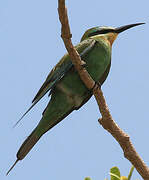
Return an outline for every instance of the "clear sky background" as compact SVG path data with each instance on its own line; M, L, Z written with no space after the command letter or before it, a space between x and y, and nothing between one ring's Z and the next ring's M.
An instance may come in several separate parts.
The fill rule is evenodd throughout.
M18 126L14 129L12 127L30 105L33 98L42 84L49 72L53 67L65 53L66 51L60 36L60 24L57 11L57 1L45 0L41 1L37 0L2 0L0 3L0 77L1 87L0 100L1 118L0 141L0 180L25 180L29 179L42 180L83 180L86 176L90 176L94 180L101 180L109 176L108 174L111 167L115 166L119 167L123 175L127 175L131 166L130 162L123 157L123 153L120 147L113 137L108 133L99 125L98 120L101 116L99 112L94 97L90 101L79 110L74 112L50 131L44 135L24 160L18 163L9 176L5 176L7 171L16 159L16 154L21 144L36 126L49 99L46 95L39 104L26 116ZM120 0L106 1L95 0L89 1L83 0L81 1L66 1L74 44L78 43L85 30L92 27L104 25L117 27L123 25L140 22L146 22L146 24L129 30L119 35L113 46L112 57L112 67L108 78L102 88L112 115L118 125L129 134L134 145L137 151L149 166L149 78L149 47L148 42L149 38L148 34L149 30L149 2L146 0L138 1L132 0L118 1ZM132 179L142 179L135 170Z

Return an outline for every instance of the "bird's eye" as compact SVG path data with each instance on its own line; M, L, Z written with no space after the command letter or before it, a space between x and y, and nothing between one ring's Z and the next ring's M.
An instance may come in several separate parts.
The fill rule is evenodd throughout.
M102 30L98 30L89 34L88 37L95 36L95 35L104 34L112 32L114 32L114 30L112 29L100 29Z

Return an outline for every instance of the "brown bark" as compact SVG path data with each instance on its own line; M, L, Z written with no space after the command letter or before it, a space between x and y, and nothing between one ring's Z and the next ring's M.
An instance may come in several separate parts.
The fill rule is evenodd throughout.
M69 25L66 6L65 5L65 0L58 0L58 6L59 18L62 26L61 31L61 36L64 42L66 48L71 58L72 62L75 66L75 67L79 74L81 79L88 89L92 89L93 87L93 93L96 99L102 118L99 119L99 122L103 127L105 129L115 138L120 145L123 150L124 154L124 155L134 166L138 172L142 177L145 180L149 180L149 169L147 166L138 154L130 140L130 137L122 130L119 127L114 121L110 113L104 97L102 92L100 88L94 81L90 76L83 65L84 63L81 59L78 53L73 46L72 42L71 41L71 37L72 37Z

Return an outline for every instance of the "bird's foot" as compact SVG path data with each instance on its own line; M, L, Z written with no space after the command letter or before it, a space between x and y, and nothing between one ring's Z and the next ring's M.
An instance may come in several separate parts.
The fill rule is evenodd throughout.
M101 89L101 85L100 82L95 82L94 86L89 90L91 91L95 90L93 89L97 87Z
M99 82L95 82L95 87L97 84L98 88L102 89L101 88L101 83Z
M86 67L86 62L82 60L81 61L81 67L84 68Z

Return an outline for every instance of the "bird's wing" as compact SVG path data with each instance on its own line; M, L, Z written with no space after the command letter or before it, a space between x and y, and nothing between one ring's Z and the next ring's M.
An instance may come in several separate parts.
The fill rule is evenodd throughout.
M68 54L67 54L63 56L63 57L59 62L51 71L47 77L45 81L34 98L32 101L32 103L33 103L40 100L46 93L54 87L59 80L63 78L63 77L73 66L72 62ZM95 41L96 40L89 39L84 43L80 43L80 44L76 46L76 50L78 51L81 58L85 55L93 48Z
M67 72L73 67L73 65L70 59L69 54L67 54L63 56L63 57L59 62L51 71L47 77L45 81L34 98L30 107L22 116L16 123L14 126L15 127L21 120L33 107L49 90L52 90L56 84L60 80L64 77ZM89 52L94 46L96 41L92 39L88 39L88 40L83 41L80 43L75 47L79 54L80 54L81 58Z

